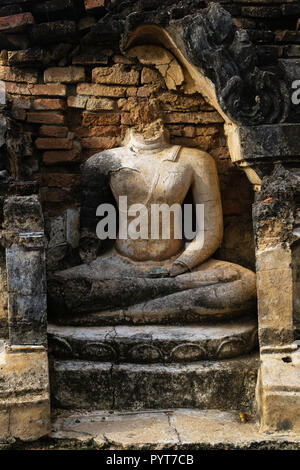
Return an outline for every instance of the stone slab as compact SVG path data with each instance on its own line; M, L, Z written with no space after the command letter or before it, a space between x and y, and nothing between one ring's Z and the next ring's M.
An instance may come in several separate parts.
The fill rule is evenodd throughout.
M211 360L239 356L249 353L257 344L257 326L256 319L240 319L225 323L203 325L181 326L127 326L105 327L72 327L49 325L48 330L49 346L52 353L56 358L119 362L141 363L192 362L207 359Z
M191 449L235 449L300 449L300 435L292 435L285 433L272 435L259 432L257 424L247 414L245 422L242 422L238 411L176 409L174 410L163 409L161 410L149 410L145 412L117 412L111 413L100 410L89 412L66 412L54 420L50 440L51 445L63 448L77 448L82 445L97 449L118 449L122 450L141 449L178 449L182 450Z
M144 409L175 408L182 407L203 409L207 408L242 409L248 410L252 408L253 404L257 373L259 361L256 355L243 358L219 361L206 361L189 364L128 364L114 365L108 362L104 363L83 361L54 361L50 366L50 377L51 391L54 405L60 408L131 409Z
M300 124L296 123L294 124L268 125L254 126L242 126L237 128L240 143L238 152L235 152L235 160L238 161L243 160L250 161L254 161L262 159L286 158L297 159L300 155L300 148L298 135L300 131Z

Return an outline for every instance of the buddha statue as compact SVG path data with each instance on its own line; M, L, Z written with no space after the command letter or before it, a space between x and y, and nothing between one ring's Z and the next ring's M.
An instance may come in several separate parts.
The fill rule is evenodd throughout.
M228 319L255 311L256 297L256 278L253 272L239 265L211 258L221 244L223 233L222 209L218 177L215 161L209 154L196 148L189 148L171 145L156 101L151 100L131 111L132 126L127 133L122 147L101 152L88 159L83 168L82 185L81 226L84 233L94 240L97 222L96 209L101 204L113 202L119 208L121 198L126 196L128 208L138 204L148 209L146 229L147 237L128 236L122 238L119 233L111 246L95 254L94 259L56 273L48 281L49 312L57 322L67 324L103 325L129 323L196 323L213 319ZM156 236L151 238L153 218L150 213L151 207L162 204L181 207L190 193L193 205L203 208L203 223L191 241L177 236L180 217L171 218L168 237ZM128 224L134 220L134 216L128 212Z

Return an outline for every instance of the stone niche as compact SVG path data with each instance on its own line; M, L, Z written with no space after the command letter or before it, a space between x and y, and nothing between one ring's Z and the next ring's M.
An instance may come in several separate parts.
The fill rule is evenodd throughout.
M105 61L113 61L111 66L88 63L80 66L81 75L76 76L77 67L55 69L51 68L45 70L44 77L45 83L56 81L66 82L68 78L61 75L73 71L73 84L67 98L60 98L61 103L66 99L66 111L63 106L59 113L65 116L65 124L60 127L38 123L39 137L34 141L35 153L44 161L38 176L41 186L42 200L45 212L45 224L49 242L47 254L48 271L52 271L75 264L79 240L79 229L80 181L79 174L71 174L70 170L80 172L83 163L91 156L97 152L120 146L127 131L131 126L130 114L138 102L145 102L152 96L159 97L172 144L198 148L208 152L213 156L217 164L221 188L224 219L224 235L223 242L217 254L218 258L238 263L251 269L255 267L254 244L251 215L251 208L254 198L252 186L244 173L234 166L230 157L224 130L224 119L195 87L194 81L185 67L180 66L173 54L162 45L146 45L134 47L123 55L109 56ZM45 119L40 110L52 105L49 99L35 98L32 105L40 111L35 113L34 120ZM83 58L73 59L74 63L89 61L85 54ZM84 77L92 76L88 83ZM65 173L58 173L58 169L63 169ZM77 232L71 241L69 237ZM60 73L59 77L51 74Z
M238 409L256 414L263 432L300 432L300 396L298 339L299 333L299 192L299 177L296 168L300 155L298 123L291 119L288 85L296 73L290 61L283 61L271 70L263 70L255 48L244 30L235 25L229 13L216 3L204 8L189 0L187 7L170 14L162 4L150 12L139 4L139 12L117 2L102 20L103 2L84 2L99 5L89 9L100 19L83 18L78 26L82 42L76 43L75 21L35 24L30 12L13 19L30 30L31 49L25 44L1 55L0 79L4 81L8 111L4 169L11 174L1 201L2 220L0 262L0 329L3 346L0 351L5 390L0 389L0 437L32 440L49 432L49 395L48 356L53 407L63 408L141 409L174 407ZM177 324L155 325L126 323L121 313L117 324L109 318L103 324L97 316L77 317L71 322L62 315L55 319L48 317L48 349L46 309L46 266L49 281L54 272L72 268L101 254L103 248L83 232L81 178L85 162L94 154L121 146L126 133L132 126L131 118L137 103L147 102L153 95L159 100L172 144L207 151L215 161L220 182L224 228L223 241L213 257L256 271L258 307L251 310L249 317L226 324L192 325ZM40 19L46 14L41 4L33 13ZM18 389L13 382L16 369L21 378ZM27 397L28 375L37 380L30 384L31 394ZM18 428L20 414L25 426Z

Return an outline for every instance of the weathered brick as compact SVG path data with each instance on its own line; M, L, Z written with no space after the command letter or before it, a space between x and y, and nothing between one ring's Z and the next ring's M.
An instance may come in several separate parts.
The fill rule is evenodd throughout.
M172 136L181 137L194 137L196 134L196 127L194 126L185 126L179 125L181 126L175 126L169 125L168 128L169 131Z
M68 129L67 127L59 126L54 126L42 125L39 130L40 135L43 136L51 137L64 138L66 137L68 133Z
M31 95L36 96L40 95L49 96L66 96L66 85L30 85L18 84L11 82L7 82L5 85L7 93L11 94L26 95Z
M9 65L33 66L38 66L42 64L44 59L45 54L43 50L39 48L31 48L29 49L13 51L8 51L8 61Z
M22 121L26 120L27 115L26 110L18 108L12 108L12 116L17 120L22 120Z
M49 151L44 153L43 156L43 163L46 165L55 165L63 163L63 164L70 163L77 163L81 161L81 152L77 149L71 149L73 150L63 151Z
M74 194L70 190L62 189L58 187L53 188L41 187L41 198L44 205L47 208L47 212L53 215L61 211L61 206L70 208L70 204L74 204ZM51 205L58 205L56 212ZM51 208L52 212L48 209Z
M300 44L300 30L294 31L285 30L281 31L276 31L275 36L275 41L276 43L285 44L291 44L295 43L296 44Z
M300 45L296 45L296 44L294 45L290 45L285 47L284 50L284 56L287 57L300 57Z
M83 109L87 106L86 105L88 98L84 96L70 96L67 101L68 107Z
M114 110L114 101L109 99L102 98L102 99L93 98L89 98L87 102L86 109L90 111L99 111L103 110L110 111Z
M81 143L83 148L92 149L104 149L102 150L110 149L117 146L118 145L116 139L111 137L89 137L87 138L83 138L81 139Z
M138 89L137 87L128 87L126 90L126 96L129 97L135 97L137 95Z
M21 27L28 26L26 25L34 24L34 19L31 13L27 12L26 13L22 13L14 15L12 15L0 18L0 31L12 32L16 30Z
M47 15L48 13L52 13L61 11L73 8L74 6L73 1L71 0L46 0L48 1L38 2L33 5L33 13L36 14L40 14Z
M0 49L3 50L13 51L22 48L26 49L29 45L29 40L27 35L18 33L19 34L12 33L0 32Z
M84 3L86 11L90 11L99 8L103 8L105 5L105 0L84 0Z
M92 84L84 83L83 84L79 84L77 87L77 94L82 95L106 97L109 97L120 98L125 96L126 87L108 86L96 84Z
M46 173L42 175L42 184L45 186L52 187L65 188L69 188L74 186L78 186L80 183L81 175L77 174L59 173Z
M209 105L205 102L202 96L198 94L193 96L179 95L169 92L165 92L160 95L160 100L163 104L164 110L170 112L180 111L189 112L195 111L199 112L199 110L208 111L213 111L214 109Z
M108 63L108 59L112 52L111 50L104 50L94 49L92 48L87 51L82 52L72 58L72 64L75 65L96 65L101 64L105 65Z
M161 75L156 71L149 68L144 68L142 69L141 78L141 83L143 84L156 83L156 82L160 83L163 81Z
M113 58L114 63L123 64L134 64L134 61L124 56L120 55L114 55Z
M81 18L78 23L78 30L81 31L86 31L90 29L96 22L96 20L95 18L90 16L86 16L86 17Z
M14 68L7 66L0 66L0 80L15 82L36 83L37 83L38 77L38 72L36 71L29 71L22 69L22 70Z
M23 13L22 6L18 5L8 5L0 7L0 16L2 17L9 16L21 13Z
M83 113L82 120L82 126L86 127L93 126L100 126L114 124L119 124L120 120L120 115L116 113L93 114L90 113Z
M37 138L35 142L36 147L39 149L47 150L48 149L63 149L67 150L72 149L73 143L74 142L70 139L64 138Z
M246 6L241 8L241 16L246 17L267 18L279 18L283 15L282 14L280 7L266 6L259 7L257 6Z
M172 113L166 114L165 119L166 123L178 123L199 124L203 124L223 122L223 118L216 112L189 113L176 113Z
M33 106L35 110L61 110L65 109L65 103L63 100L59 99L54 99L40 98L34 100Z
M132 124L131 117L130 119L130 114L128 113L122 113L121 118L121 124L124 125L131 126Z
M13 98L12 101L12 106L13 108L26 109L26 110L30 109L31 105L31 99L26 97L19 97L17 98Z
M64 124L65 119L64 115L57 113L30 112L27 116L27 121L32 123L47 124Z
M77 34L76 23L73 21L63 20L65 21L58 21L46 23L42 23L33 26L31 31L30 38L33 44L43 45L47 45L53 43L66 42L74 40Z
M149 97L155 93L159 88L153 85L145 85L137 89L137 96L141 98L145 98Z
M77 83L85 80L85 71L83 67L69 66L71 67L52 67L45 70L44 75L44 83Z
M119 136L120 134L120 127L118 126L109 125L107 126L101 126L83 127L79 127L75 132L75 136L80 138L83 137L97 137L101 136L105 137L110 136Z
M112 67L107 67L97 68L93 69L92 74L92 78L93 82L100 84L123 85L139 85L139 72L133 69L128 70L128 66L121 64L117 64Z

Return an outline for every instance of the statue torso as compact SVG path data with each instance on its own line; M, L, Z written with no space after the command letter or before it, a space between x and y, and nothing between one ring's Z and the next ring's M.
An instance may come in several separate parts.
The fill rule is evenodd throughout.
M144 152L138 153L126 148L114 149L110 162L111 169L108 168L109 182L115 199L118 205L120 196L127 196L127 203L128 207L134 204L143 204L147 207L149 215L148 223L149 231L149 239L125 240L116 239L116 248L121 254L137 260L160 260L167 259L181 251L184 241L173 238L173 221L171 217L171 237L167 240L162 239L152 240L150 235L151 229L151 204L167 204L171 206L176 203L181 205L191 185L193 173L191 169L180 157L180 148L176 146L171 146L161 151ZM129 222L135 217L127 217Z
M170 205L174 203L182 203L191 184L192 174L191 170L184 162L180 161L179 154L173 161L171 154L175 147L171 147L161 152L149 153L137 155L129 150L123 155L118 168L111 171L109 180L112 191L116 200L121 196L127 196L129 205L139 203L145 205L166 203Z

